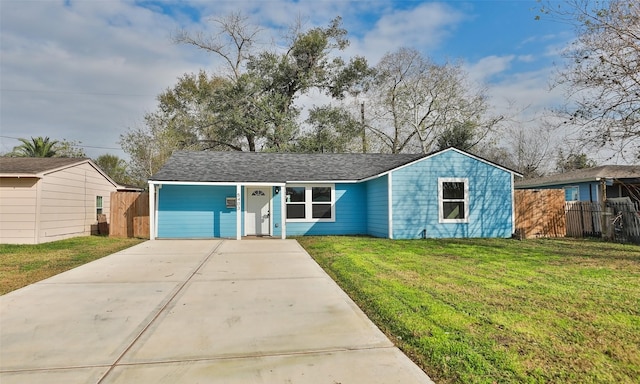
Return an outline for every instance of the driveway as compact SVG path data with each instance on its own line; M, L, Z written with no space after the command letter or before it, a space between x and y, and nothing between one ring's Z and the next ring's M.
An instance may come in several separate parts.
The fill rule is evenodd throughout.
M295 240L158 240L144 243L0 297L0 383L19 383L322 383L433 383L430 379L386 338L313 260Z

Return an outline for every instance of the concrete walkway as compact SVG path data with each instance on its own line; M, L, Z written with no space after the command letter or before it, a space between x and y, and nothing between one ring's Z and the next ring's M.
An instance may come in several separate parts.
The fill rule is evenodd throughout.
M433 383L429 378L388 340L294 240L197 240L177 241L160 240L144 243L0 297L0 380L1 384L20 383L257 383Z

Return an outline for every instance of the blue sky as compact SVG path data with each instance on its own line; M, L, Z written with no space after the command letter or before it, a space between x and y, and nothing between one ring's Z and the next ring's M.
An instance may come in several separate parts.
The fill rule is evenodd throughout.
M524 108L519 120L534 124L538 113L563 101L561 90L548 91L555 64L562 64L557 52L574 37L570 26L546 20L535 20L537 4L536 0L472 1L418 1L274 0L198 1L60 0L0 0L0 152L5 153L18 143L16 137L44 136L81 142L89 156L96 157L106 152L125 157L118 144L119 138L128 128L142 125L144 114L156 108L155 95L174 84L180 75L201 69L214 70L219 64L215 58L186 46L174 45L168 37L179 27L193 31L209 29L209 18L241 11L255 23L265 27L264 36L280 36L289 24L300 16L307 26L327 25L334 16L341 16L352 42L345 55L364 55L373 65L386 53L402 46L412 47L438 62L461 60L471 79L486 85L496 113ZM301 102L311 102L309 98L301 98Z

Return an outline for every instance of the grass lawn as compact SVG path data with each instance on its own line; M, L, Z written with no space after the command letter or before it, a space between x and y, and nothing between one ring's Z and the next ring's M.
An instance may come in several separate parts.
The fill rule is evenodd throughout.
M137 239L115 238L93 236L86 236L35 245L18 245L0 244L0 295L52 276L86 263L140 243L145 240Z
M502 239L418 240L406 241L357 237L305 237L297 239L304 247L387 335L438 383L546 383L637 383L640 376L640 247L584 240L548 239L518 241Z

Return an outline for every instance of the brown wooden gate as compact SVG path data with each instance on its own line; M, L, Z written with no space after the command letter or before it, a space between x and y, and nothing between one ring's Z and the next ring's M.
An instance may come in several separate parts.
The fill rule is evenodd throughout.
M516 230L522 238L549 237L564 237L566 234L565 209L565 195L563 190L559 189L543 189L539 190L515 190L515 214Z
M128 237L149 238L150 231L149 226L149 194L145 192L112 192L110 204L110 236L115 237Z

